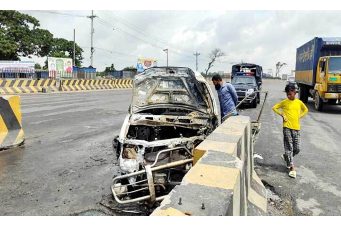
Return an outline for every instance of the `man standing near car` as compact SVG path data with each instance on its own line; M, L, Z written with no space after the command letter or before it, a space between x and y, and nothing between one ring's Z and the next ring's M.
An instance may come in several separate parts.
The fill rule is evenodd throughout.
M235 88L230 83L226 83L224 84L222 79L220 75L215 75L212 77L212 81L217 91L220 105L220 109L222 122L229 117L238 115L238 113L236 109L236 106L238 102L238 97Z

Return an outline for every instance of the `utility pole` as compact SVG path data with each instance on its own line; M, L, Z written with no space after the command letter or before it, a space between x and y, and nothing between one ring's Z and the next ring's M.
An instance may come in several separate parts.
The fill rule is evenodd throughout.
M194 54L195 58L196 56L196 71L198 71L198 56L201 54L197 52L195 53Z
M75 29L72 31L74 31L73 34L73 66L75 66L76 65L75 60Z
M91 63L91 67L93 67L93 52L94 54L93 39L94 30L93 25L93 19L97 17L97 16L93 14L93 9L90 17L89 15L88 18L92 19L91 20L91 53L90 57Z
M167 68L168 66L168 47L167 49L163 49L164 53L165 51L167 55Z

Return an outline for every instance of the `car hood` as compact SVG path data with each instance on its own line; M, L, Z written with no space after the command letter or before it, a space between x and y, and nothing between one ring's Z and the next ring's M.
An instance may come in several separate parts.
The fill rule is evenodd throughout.
M204 92L203 84L197 80L193 71L187 68L151 68L140 74L135 76L134 83L133 99L131 106L131 113L135 113L150 108L163 108L168 107L189 108L204 112L206 112L209 108L207 97Z

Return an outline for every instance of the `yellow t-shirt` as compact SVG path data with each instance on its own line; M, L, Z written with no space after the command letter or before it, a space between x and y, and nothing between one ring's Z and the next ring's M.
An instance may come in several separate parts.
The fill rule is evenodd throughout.
M291 100L287 98L273 106L273 108L272 108L274 112L280 115L284 115L287 119L287 121L283 121L283 127L287 127L287 128L296 130L300 130L300 118L307 114L308 110L308 109L302 101L298 99Z

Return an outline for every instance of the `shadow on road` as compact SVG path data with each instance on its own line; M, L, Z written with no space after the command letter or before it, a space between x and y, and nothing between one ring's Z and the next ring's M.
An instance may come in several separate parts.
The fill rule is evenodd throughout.
M288 172L288 168L287 170L286 166L280 164L270 163L264 163L257 161L256 165L260 166L266 169L269 169L273 171L277 171L278 172L287 174Z
M318 111L315 109L313 100L310 100L306 105L308 108L309 109L309 113L316 113L333 114L341 114L341 105L324 105L323 107L323 111Z

